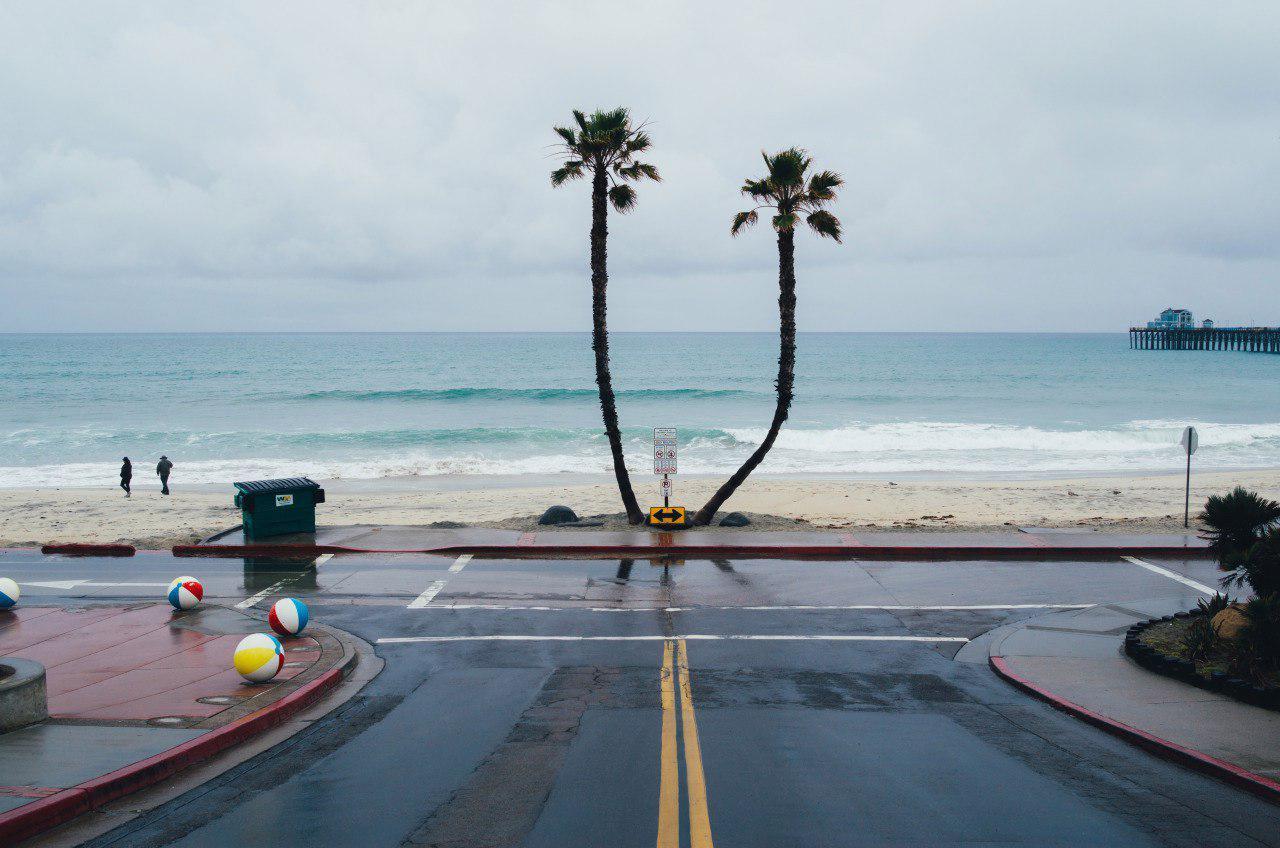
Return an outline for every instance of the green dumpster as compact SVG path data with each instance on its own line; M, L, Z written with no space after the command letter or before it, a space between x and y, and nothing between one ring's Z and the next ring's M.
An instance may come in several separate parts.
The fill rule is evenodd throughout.
M325 502L325 491L308 477L271 480L239 482L232 484L238 489L233 502L242 512L242 522L246 540L293 533L315 533L315 506Z

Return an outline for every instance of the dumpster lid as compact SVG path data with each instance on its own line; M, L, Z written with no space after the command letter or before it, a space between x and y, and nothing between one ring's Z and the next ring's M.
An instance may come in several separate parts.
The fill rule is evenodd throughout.
M303 477L268 480L236 482L232 484L240 491L244 493L276 493L302 489L317 489L321 487L309 478Z

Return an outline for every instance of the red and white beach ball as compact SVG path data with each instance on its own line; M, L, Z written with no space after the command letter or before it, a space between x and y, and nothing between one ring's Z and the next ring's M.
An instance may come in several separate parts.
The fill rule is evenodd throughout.
M191 610L201 602L203 595L203 586L196 578L189 576L181 576L174 579L169 585L167 592L167 599L176 610Z
M269 614L269 623L273 631L282 636L296 636L304 630L309 620L309 612L307 606L299 600L292 598L282 598L273 605Z
M0 610L10 609L17 604L20 596L20 590L18 584L10 578L0 578Z
M244 678L252 682L265 682L270 680L283 668L285 660L283 647L279 640L269 634L257 633L245 637L238 645L235 651L233 660L236 671Z

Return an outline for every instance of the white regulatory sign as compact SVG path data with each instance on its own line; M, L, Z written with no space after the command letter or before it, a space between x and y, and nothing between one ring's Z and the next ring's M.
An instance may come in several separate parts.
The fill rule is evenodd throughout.
M1198 448L1198 433L1194 427L1189 426L1184 429L1180 443L1188 456L1194 454Z
M677 433L676 428L654 428L654 473L660 475L677 473Z

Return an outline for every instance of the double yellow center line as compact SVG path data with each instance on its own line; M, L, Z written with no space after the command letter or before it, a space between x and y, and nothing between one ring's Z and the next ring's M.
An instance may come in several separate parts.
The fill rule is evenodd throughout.
M664 644L664 659L660 682L662 716L659 807L657 848L679 848L680 813L679 808L679 760L677 736L676 688L680 696L679 723L682 729L691 848L713 848L713 844L707 804L707 794L695 713L691 693L686 640L666 640Z

